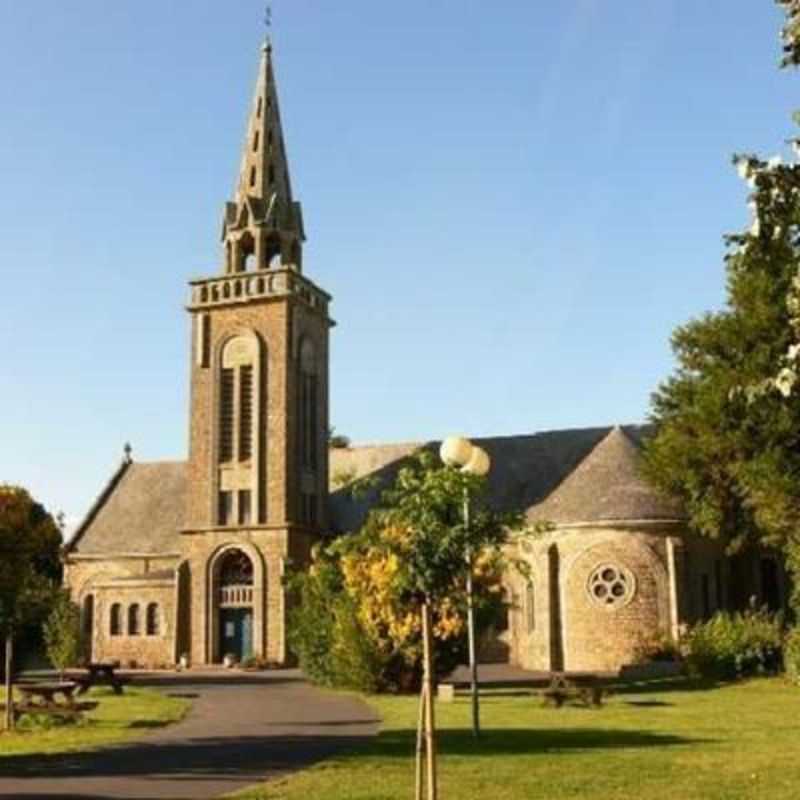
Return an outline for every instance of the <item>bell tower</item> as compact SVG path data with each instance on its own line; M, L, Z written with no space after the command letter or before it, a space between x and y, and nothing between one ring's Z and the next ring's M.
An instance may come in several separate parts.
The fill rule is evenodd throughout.
M302 274L304 231L300 202L294 201L280 116L271 43L263 47L233 200L225 204L221 236L223 247L222 267L218 275L190 281L189 311L192 327L190 425L186 526L184 530L191 574L192 656L196 664L220 661L225 646L217 604L220 598L249 597L252 608L251 653L274 662L285 662L285 603L281 578L286 560L302 564L327 522L328 345L330 296ZM253 586L249 594L217 590L214 565L221 550L237 547L253 564Z

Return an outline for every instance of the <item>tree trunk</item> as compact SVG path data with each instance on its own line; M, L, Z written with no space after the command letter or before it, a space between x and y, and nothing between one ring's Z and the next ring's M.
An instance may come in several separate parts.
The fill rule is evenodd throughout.
M6 709L5 726L6 730L10 731L14 729L13 696L12 670L13 664L13 634L10 628L6 634L5 647L5 677L6 699Z
M426 701L425 710L425 741L426 747L428 800L437 800L438 795L436 773L435 732L434 693L434 665L430 607L427 602L423 604L422 613L424 656L424 681Z

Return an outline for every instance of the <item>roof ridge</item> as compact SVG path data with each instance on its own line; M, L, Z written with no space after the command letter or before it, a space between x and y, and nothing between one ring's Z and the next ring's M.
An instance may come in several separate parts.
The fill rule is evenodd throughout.
M105 504L128 469L135 462L125 457L117 468L105 486L97 496L84 517L69 540L64 546L63 550L65 554L73 551L75 547L99 512Z

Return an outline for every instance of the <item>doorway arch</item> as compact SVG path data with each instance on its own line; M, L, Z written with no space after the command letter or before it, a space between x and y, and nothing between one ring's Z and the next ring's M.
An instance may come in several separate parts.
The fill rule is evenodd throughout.
M265 622L264 615L264 568L260 555L252 546L243 543L224 546L214 555L210 564L210 600L209 628L211 647L211 661L221 663L226 655L231 655L240 661L253 655L258 656L263 655Z

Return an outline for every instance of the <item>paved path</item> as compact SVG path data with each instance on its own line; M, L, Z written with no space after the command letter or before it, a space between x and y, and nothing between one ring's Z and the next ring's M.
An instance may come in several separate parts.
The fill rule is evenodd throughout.
M152 685L171 694L194 695L192 710L183 722L158 730L144 739L89 752L54 756L21 756L0 760L0 797L30 800L110 800L120 798L140 800L200 800L229 793L310 764L348 746L358 745L377 732L378 724L374 712L359 699L321 692L308 685L295 670L270 673L196 673L137 679L137 685Z

